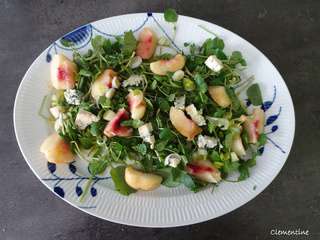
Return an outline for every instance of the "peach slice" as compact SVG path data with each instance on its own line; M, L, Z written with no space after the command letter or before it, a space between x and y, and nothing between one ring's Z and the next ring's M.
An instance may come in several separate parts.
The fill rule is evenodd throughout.
M169 72L175 72L182 69L184 67L185 63L185 58L183 55L179 54L175 55L172 59L168 60L160 60L153 62L150 64L150 68L152 72L158 75L166 75L168 71Z
M128 185L133 188L137 190L141 190L148 191L153 190L159 187L162 181L162 177L158 175L155 174L142 172L137 170L130 166L127 166L125 170L125 180Z
M145 27L140 33L138 39L138 43L136 51L136 55L141 57L143 59L148 59L152 57L156 48L157 42L157 37L153 30L150 30L152 29Z
M51 74L51 80L52 86L56 89L70 89L74 88L75 84L77 69L77 67L75 63L62 54L57 54L53 56L50 68Z
M105 95L106 91L110 88L112 88L112 81L117 77L117 73L111 69L106 69L104 72L99 75L92 85L91 90L91 94L94 99L98 100L99 98L100 97Z
M108 137L118 136L122 137L126 137L131 135L132 133L132 128L124 127L126 126L121 126L121 121L130 119L129 118L129 115L127 111L124 108L120 109L119 109L117 113L113 119L107 124L104 130L104 134Z
M131 114L131 118L139 120L140 119L144 116L146 109L146 101L145 103L143 92L140 90L136 89L134 90L130 90L130 92L127 97L127 99L129 107Z
M48 162L59 164L60 163L69 163L73 161L75 157L71 151L70 146L67 142L56 133L53 133L53 134L49 136L45 139L41 145L40 150L40 152L44 153L46 157Z
M243 145L242 140L240 136L240 134L237 134L234 138L231 146L231 150L237 154L237 156L241 157L245 155L246 153L246 152Z
M195 123L190 119L186 117L185 113L181 110L174 107L171 107L169 114L169 117L172 124L176 129L179 133L188 138L186 139L189 141L193 140L195 136L202 132L202 129Z
M208 90L211 97L218 105L224 108L228 107L231 103L231 101L226 91L224 86L209 86Z
M264 127L265 118L265 114L263 110L259 108L255 108L251 116L247 117L244 123L244 127L248 134L250 144L251 143L256 143L258 140L260 134L263 133Z
M221 179L221 175L219 170L215 168L211 162L207 160L196 160L189 163L188 163L186 167L186 171L190 174L194 176L198 179L206 182L213 183L218 183Z

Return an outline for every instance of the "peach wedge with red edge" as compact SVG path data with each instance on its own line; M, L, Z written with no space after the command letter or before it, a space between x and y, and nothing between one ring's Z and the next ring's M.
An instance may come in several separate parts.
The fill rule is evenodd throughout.
M51 76L51 80L52 86L56 89L70 89L74 88L75 84L77 71L77 67L75 63L62 54L57 54L53 56L50 67Z
M134 90L130 90L130 92L127 97L127 99L129 107L131 114L131 118L139 120L142 119L145 113L146 109L146 101L145 103L143 92L140 90L136 89Z
M188 138L186 139L189 141L193 140L195 136L202 132L202 129L195 123L190 119L186 117L185 113L181 110L174 107L171 107L169 114L169 117L172 124L179 133Z
M166 60L159 60L151 63L150 66L151 71L155 74L160 75L165 75L169 72L175 72L179 70L183 69L183 68L185 64L185 58L183 55L179 54L175 55L172 59Z
M117 113L113 119L107 124L104 130L104 134L108 137L112 137L116 136L125 137L131 136L133 130L130 128L123 126L121 126L121 122L124 120L128 120L129 119L129 115L127 111L126 110L122 108L123 109L119 109Z
M40 152L44 153L46 157L48 162L59 164L60 163L69 163L73 161L75 157L71 151L70 146L65 140L56 133L53 133L45 139L41 145L40 150Z
M95 100L99 100L99 97L104 96L107 90L107 89L112 88L112 79L115 77L117 77L117 73L111 69L106 69L104 72L99 75L92 85L91 90L91 95Z
M138 43L136 51L136 55L141 57L143 59L148 59L152 57L155 51L157 43L157 37L153 30L150 30L152 29L145 27L147 28L143 28L139 35L138 39Z
M263 110L259 108L255 108L253 111L252 115L246 118L246 119L244 122L244 127L248 135L249 141L251 143L257 143L259 136L264 130L265 114Z
M158 175L150 173L145 173L137 170L130 166L127 166L125 170L125 180L128 185L134 189L148 191L153 190L159 187L162 181L162 177Z
M197 160L196 161L192 161L192 162L187 164L186 169L187 172L195 177L200 180L205 182L214 183L218 183L221 179L221 175L219 170L215 168L211 162L207 160Z
M208 90L211 97L214 101L215 102L220 106L224 108L228 107L231 103L231 101L226 91L224 86L209 86Z

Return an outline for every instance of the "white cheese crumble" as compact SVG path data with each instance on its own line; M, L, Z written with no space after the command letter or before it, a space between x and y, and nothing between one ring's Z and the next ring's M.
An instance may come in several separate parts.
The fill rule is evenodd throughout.
M143 76L141 75L131 75L128 79L122 82L122 86L124 87L131 86L137 86L141 84L144 80Z
M176 168L180 163L182 159L180 155L175 153L173 153L166 156L164 164L167 166L172 166L170 167Z
M136 56L132 58L130 63L130 67L133 69L138 67L140 66L142 62L142 58L140 56Z
M80 103L81 93L75 89L67 89L64 93L64 97L68 104L73 105L80 105Z
M81 130L83 130L88 126L94 122L98 122L99 120L99 118L95 115L90 112L80 109L76 117L75 122L76 126Z
M178 70L175 72L174 73L172 76L172 79L175 81L179 81L183 79L184 75L184 71L182 70Z
M195 104L192 104L186 107L186 111L191 118L198 126L202 126L206 125L206 123L205 118L199 113L201 112L198 112L194 105Z
M205 64L207 67L215 72L220 72L220 71L223 67L223 63L214 55L210 55L212 56L209 56L205 62Z
M217 144L217 140L213 137L206 136L200 135L198 137L197 144L200 149L210 148L214 148Z
M138 131L140 136L143 140L145 142L150 143L150 146L152 150L154 147L155 142L155 138L152 134L153 128L151 123L146 123L138 128Z
M186 109L185 108L185 102L186 98L184 94L183 96L177 97L175 99L174 106L179 109L182 110Z

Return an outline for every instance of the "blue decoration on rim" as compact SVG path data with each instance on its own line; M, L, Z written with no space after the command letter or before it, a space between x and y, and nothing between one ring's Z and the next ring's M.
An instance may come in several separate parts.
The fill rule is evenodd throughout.
M53 187L54 192L57 193L60 197L64 198L65 194L65 192L61 184L62 183L66 181L72 181L76 182L75 191L75 192L79 198L83 193L83 188L79 185L84 182L88 184L88 181L93 181L93 182L90 187L90 193L92 197L98 196L97 195L97 189L93 186L100 181L109 179L112 177L102 177L94 176L96 177L78 175L76 166L72 163L70 163L68 167L73 176L69 177L61 177L56 174L55 175L56 168L56 164L48 162L47 167L52 177L46 178L42 178L43 181L52 181L55 183Z

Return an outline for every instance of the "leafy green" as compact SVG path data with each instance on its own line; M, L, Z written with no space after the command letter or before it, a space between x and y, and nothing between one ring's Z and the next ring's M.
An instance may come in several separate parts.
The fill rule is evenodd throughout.
M90 160L88 167L90 173L94 176L100 174L102 174L105 170L108 165L108 162L103 159L95 159L91 161Z
M170 8L169 8L164 11L164 15L165 21L175 23L173 22L177 22L178 18L178 15L174 9Z
M235 52L232 52L232 54L229 59L229 64L233 66L237 65L238 64L243 65L241 66L246 66L247 64L245 60L242 56L241 52L237 51L233 51Z
M168 141L172 140L175 136L169 128L165 128L161 130L159 134L159 138L164 141Z
M196 75L194 77L195 82L199 91L203 93L206 93L207 92L208 88L207 84L202 76L198 73L196 73Z
M136 190L130 187L126 182L124 178L125 172L125 167L123 166L118 166L120 167L113 168L111 169L110 174L115 185L116 190L117 190L120 194L128 196L129 195L132 193L136 192Z
M255 106L263 105L262 104L263 102L259 85L256 83L254 84L252 84L247 90L247 95L251 103Z
M261 146L265 145L267 141L267 137L266 134L263 133L259 135L258 141L258 145Z
M126 120L121 122L122 127L123 126L126 126L136 128L138 128L144 124L144 122L140 120L136 119L129 119L131 120Z
M131 55L134 50L135 50L137 45L137 41L134 36L132 31L131 30L129 31L124 33L124 43L123 50L126 55Z
M143 143L144 144L139 144L135 146L132 147L134 150L142 154L143 155L145 155L147 152L147 148L145 144Z
M104 121L98 121L100 122L95 122L90 125L90 131L93 136L98 136L102 134L100 133L102 133L105 126L106 125Z

